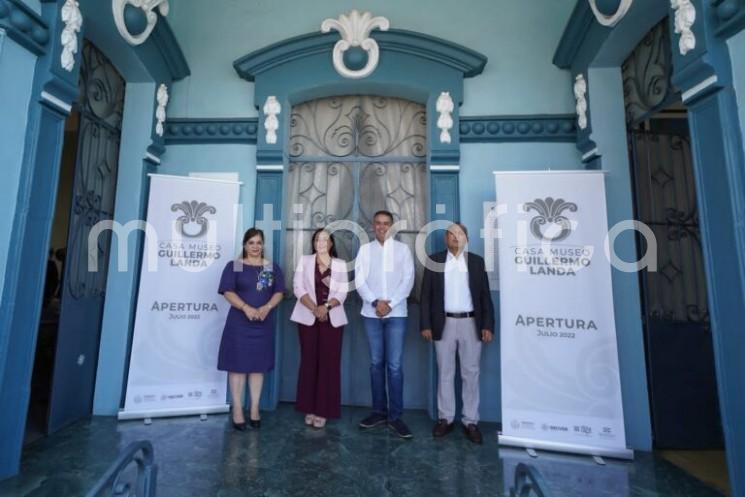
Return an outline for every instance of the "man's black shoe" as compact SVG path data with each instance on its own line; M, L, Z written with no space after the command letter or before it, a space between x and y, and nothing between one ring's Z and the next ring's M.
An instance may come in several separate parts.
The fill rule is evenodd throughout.
M378 413L374 413L362 420L359 424L359 429L369 429L386 423L387 417L384 415Z
M388 422L388 426L401 438L406 439L411 439L413 436L407 425L400 419L393 420Z

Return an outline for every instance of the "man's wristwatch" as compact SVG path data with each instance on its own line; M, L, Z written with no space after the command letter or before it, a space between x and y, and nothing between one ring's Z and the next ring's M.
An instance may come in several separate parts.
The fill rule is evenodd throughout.
M328 301L324 303L324 307L328 310L331 310L332 307L330 303Z
M380 300L376 299L372 301L371 304L374 308L376 308L379 301Z

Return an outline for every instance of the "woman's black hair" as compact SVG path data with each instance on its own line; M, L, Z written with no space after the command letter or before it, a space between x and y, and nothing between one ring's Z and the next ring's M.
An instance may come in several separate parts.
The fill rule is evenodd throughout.
M316 254L315 243L317 237L320 233L325 231L328 235L332 245L328 253L334 258L338 258L336 248L336 244L333 235L324 228L318 228L314 233L312 237L311 244L311 253Z
M247 257L245 246L248 240L258 235L261 239L263 244L265 240L263 230L253 227L248 229L245 233L243 237L242 246L242 259ZM261 256L264 257L264 252L262 248L262 252Z

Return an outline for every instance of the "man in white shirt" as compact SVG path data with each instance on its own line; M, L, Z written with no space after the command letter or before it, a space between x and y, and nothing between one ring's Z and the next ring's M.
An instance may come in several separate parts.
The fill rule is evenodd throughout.
M465 226L454 222L446 232L447 250L432 255L431 260L445 270L434 270L426 266L422 285L420 325L422 336L429 341L434 341L438 368L438 421L433 430L433 436L440 437L447 435L453 429L456 404L455 400L454 379L457 352L460 362L463 409L461 419L466 437L472 442L482 444L483 438L478 428L479 414L479 374L482 343L489 343L493 340L494 313L484 259L465 250L468 240Z
M376 239L360 247L355 263L355 284L363 303L361 312L370 352L370 367L373 413L358 424L364 430L386 423L400 438L412 439L412 433L401 418L403 407L403 382L402 359L407 313L407 299L413 287L415 276L414 261L410 250L407 245L387 236L393 223L393 214L383 210L375 213L373 224ZM388 389L386 393L386 375Z

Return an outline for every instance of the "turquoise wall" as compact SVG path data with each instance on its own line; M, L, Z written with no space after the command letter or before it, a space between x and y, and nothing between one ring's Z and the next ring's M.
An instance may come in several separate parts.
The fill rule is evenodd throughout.
M631 172L628 155L622 78L620 68L591 68L588 72L589 104L594 117L592 139L597 145L600 156L599 165L607 173L606 184L606 196L608 208L608 224L609 228L622 221L634 219ZM652 437L646 374L645 351L638 274L622 272L613 268L612 275L614 305L627 442L631 448L647 450L652 449ZM626 231L615 239L615 252L623 261L632 262L637 260L636 244L633 232Z
M114 415L118 412L126 377L129 347L134 321L135 296L139 279L139 269L141 238L131 235L128 241L127 263L133 269L128 272L118 272L116 264L120 255L113 242L106 295L132 295L132 302L124 302L118 299L107 299L103 323L96 390L94 401L94 415ZM117 191L116 220L123 224L131 220L145 218L146 194L148 181L142 158L149 143L149 125L153 110L152 96L156 86L151 83L127 84L127 92ZM253 220L253 200L255 193L255 146L241 145L171 146L161 158L162 162L158 168L149 168L156 174L187 175L191 172L238 172L243 183L240 193L245 226Z
M22 0L23 4L24 3L35 11L36 13L40 14L41 12L41 4L39 0Z
M738 111L740 123L740 128L743 134L743 147L745 150L745 30L739 33L728 40L728 45L730 53L733 75L733 85L735 89L738 106Z
M192 75L175 85L169 110L171 117L244 117L256 115L253 99L253 85L238 78L231 65L234 60L255 50L290 37L318 31L324 18L335 18L353 8L388 17L392 28L417 31L458 43L486 55L490 59L483 74L465 81L465 98L460 115L559 113L572 112L574 107L569 74L552 65L551 58L575 2L569 0L520 2L514 1L467 0L463 2L438 2L437 7L423 8L423 3L412 0L363 0L352 5L342 0L314 0L312 11L301 9L295 0L277 0L273 2L232 2L216 9L214 3L195 0L172 1L169 20L192 70Z
M389 18L393 27L418 31L462 44L487 56L489 61L483 74L466 80L461 115L574 113L570 74L551 65L552 55L574 2L531 3L475 2L471 6L449 5L423 13L412 3L395 4L387 1L358 7ZM231 66L232 61L254 50L296 35L316 31L324 17L335 17L349 8L337 1L325 0L313 10L318 16L288 16L290 0L284 0L270 7L251 4L213 10L199 2L185 1L176 5L169 19L190 63L192 76L174 86L168 111L170 117L254 117L253 85L238 78ZM471 250L483 255L484 245L478 231L483 224L483 202L494 200L493 170L574 169L583 167L575 144L557 143L462 144L459 177L461 220L471 228ZM642 337L636 276L614 273L613 280L628 443L633 448L648 449L651 445ZM172 146L168 149L159 172L182 174L198 170L224 171L237 170L253 171L255 148L228 146ZM625 149L614 146L608 149L607 167L611 169L608 188L609 224L633 217ZM499 420L499 346L485 348L482 364L482 414L485 420ZM632 238L621 238L616 246L628 261L635 252ZM606 132L615 140L625 136L621 99L621 120ZM244 191L246 223L251 219L252 192ZM617 112L618 101L606 100L597 107L609 106L608 111ZM498 292L493 293L494 302L498 304ZM616 80L610 80L615 92ZM219 33L211 28L220 25Z
M112 238L104 311L93 409L95 415L115 415L118 411L126 371L130 333L134 309L134 303L139 277L139 245L140 235L132 233L127 240L127 254L120 254L116 237ZM143 158L150 143L155 87L155 83L127 83L122 128L114 220L122 224L145 217L142 213L145 199L147 169ZM118 267L119 257L125 257L129 271L119 272Z
M165 154L161 157L162 163L157 172L161 174L186 175L190 173L205 172L238 173L241 183L239 200L243 217L242 226L249 227L254 219L254 203L256 183L256 146L252 145L228 144L216 145L191 145L169 146ZM240 240L237 240L236 249L240 246ZM239 237L244 234L240 231Z
M19 185L20 172L23 160L27 121L36 61L36 57L28 51L6 36L3 30L0 30L0 75L0 120L0 135L2 142L0 149L0 163L3 179L0 183L0 299L2 297L9 246L10 235L14 218ZM14 77L5 77L10 74Z
M483 203L496 201L494 171L562 169L577 169L582 167L579 154L574 144L568 143L533 143L527 144L501 143L499 144L475 144L461 145L461 168L459 177L460 219L469 229L469 250L484 256L484 241L479 232L484 224L483 219ZM481 387L481 408L482 418L487 421L501 421L500 360L500 351L498 341L484 346L482 352L480 379ZM499 321L499 293L492 288L492 298L495 307L497 330Z

